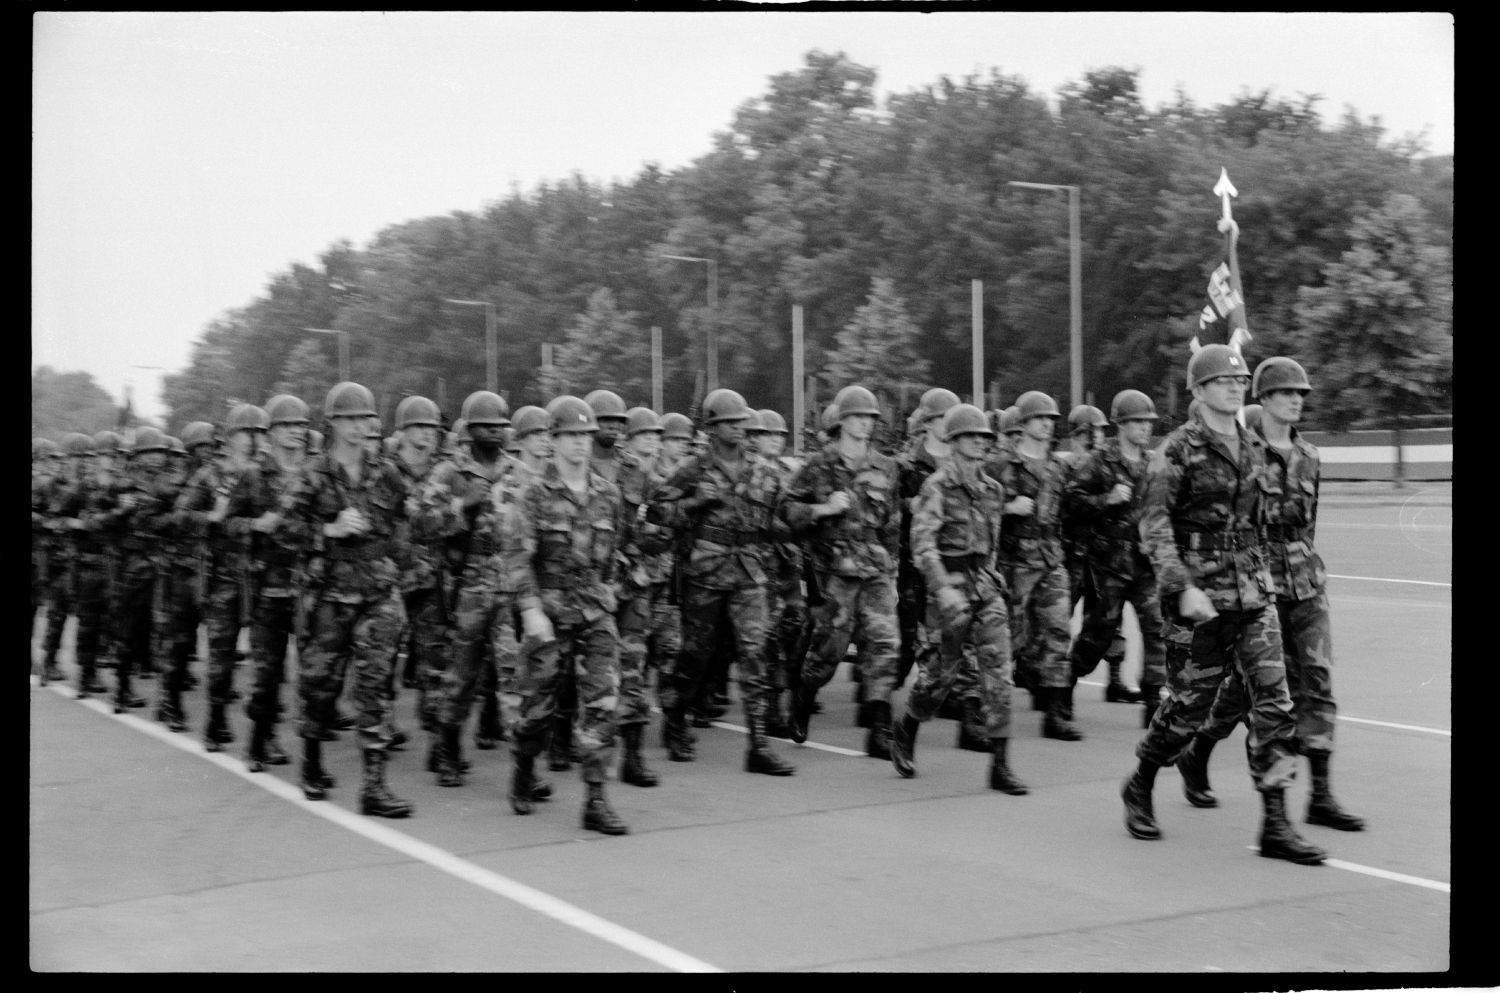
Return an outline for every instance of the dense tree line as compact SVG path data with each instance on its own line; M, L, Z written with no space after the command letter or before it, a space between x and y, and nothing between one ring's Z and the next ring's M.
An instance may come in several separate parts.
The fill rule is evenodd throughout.
M968 392L971 279L984 280L985 377L1005 404L1028 388L1068 399L1069 247L1066 198L1006 185L1015 179L1081 187L1084 387L1102 403L1127 385L1174 403L1209 273L1222 257L1213 184L1225 166L1241 194L1235 205L1253 361L1276 352L1303 356L1320 386L1309 414L1318 426L1338 426L1397 410L1408 416L1451 407L1452 164L1350 112L1329 124L1312 96L1291 102L1248 91L1229 104L1201 109L1182 96L1155 110L1142 106L1133 70L1090 70L1050 101L1002 72L948 79L877 102L874 71L836 54L810 52L801 68L771 78L765 94L744 104L699 160L671 174L649 165L629 182L599 185L579 175L501 197L483 210L410 220L383 230L363 249L338 241L316 262L276 274L259 298L216 319L196 343L188 369L166 380L169 426L224 416L226 397L258 401L285 389L317 403L337 376L337 340L300 328L342 328L350 334L353 377L373 388L388 418L403 394L430 395L454 418L463 395L484 385L484 310L444 302L453 298L493 302L498 326L499 387L513 405L543 401L556 389L616 388L631 403L650 403L650 327L663 328L667 409L689 410L711 324L719 332L720 378L756 404L791 412L791 305L805 308L808 369L822 398L855 375L914 405L910 389L933 384ZM716 260L719 308L707 307L708 266L663 257L670 254ZM542 344L556 346L554 368L542 368Z

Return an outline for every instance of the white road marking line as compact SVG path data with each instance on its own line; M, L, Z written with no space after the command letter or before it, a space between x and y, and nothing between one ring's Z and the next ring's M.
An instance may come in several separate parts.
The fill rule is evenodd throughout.
M680 972L719 972L723 970L519 882L473 864L442 849L327 801L307 801L298 787L265 773L250 773L243 762L224 753L206 753L196 738L167 730L164 726L128 713L115 715L110 704L95 698L76 700L75 694L62 683L52 683L47 688L163 742L207 761L311 813L371 840L562 923L599 938L664 967Z
M818 743L810 740L804 742L799 746L788 739L782 739L772 738L773 741L785 741L787 745L814 749L847 756L863 757L867 754L862 751ZM714 721L712 726L738 733L747 734L749 728L720 721Z
M1447 582L1421 581L1401 579L1363 576L1328 574L1328 578L1335 579L1391 583L1417 585L1446 588L1451 588L1452 584Z
M1415 731L1437 735L1451 737L1452 731L1437 728L1379 721L1339 715L1338 720L1354 723L1398 729Z
M1451 884L1410 875L1344 861L1339 859L1327 858L1322 865L1379 878L1408 884L1451 894ZM1247 849L1258 853L1259 849L1255 846L1247 846Z
M1390 524L1339 522L1318 522L1317 527L1320 531L1326 528L1362 530L1389 530L1400 531L1423 530L1452 530L1453 524Z

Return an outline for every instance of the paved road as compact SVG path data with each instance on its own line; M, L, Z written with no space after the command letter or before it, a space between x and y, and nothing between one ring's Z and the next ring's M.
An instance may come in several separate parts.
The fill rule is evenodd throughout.
M609 839L578 828L582 784L563 773L555 800L527 819L512 816L502 798L509 765L502 751L482 753L465 789L440 789L422 769L422 748L397 754L391 783L418 806L413 819L386 822L356 815L358 762L351 741L329 746L337 787L329 804L301 800L292 766L250 776L237 759L248 729L240 716L230 752L208 756L198 742L206 706L193 700L193 731L180 736L54 687L31 689L30 964L38 971L662 971L1333 972L1438 973L1451 965L1451 587L1451 565L1451 489L1424 499L1330 495L1319 540L1330 572L1341 718L1335 780L1342 803L1371 822L1361 835L1303 828L1335 858L1317 869L1258 859L1253 849L1259 812L1237 736L1214 754L1212 775L1222 806L1205 812L1185 804L1174 772L1159 777L1156 807L1166 838L1146 844L1124 833L1118 791L1140 732L1136 707L1104 704L1098 674L1077 691L1085 742L1041 740L1038 714L1020 712L1013 764L1033 793L1013 798L983 789L985 757L953 748L954 724L934 720L919 737L919 777L902 781L887 763L863 757L845 673L828 687L808 745L777 744L799 767L784 781L742 773L743 730L736 716L702 733L698 763L669 764L651 732L649 758L665 780L653 791L611 784L613 801L633 833ZM399 710L404 728L415 728L408 692ZM1300 784L1288 800L1299 817L1307 797Z

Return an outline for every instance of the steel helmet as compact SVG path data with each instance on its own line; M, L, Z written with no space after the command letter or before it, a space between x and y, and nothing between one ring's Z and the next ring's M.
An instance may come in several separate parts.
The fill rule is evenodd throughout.
M1158 419L1153 402L1149 396L1139 390L1128 389L1118 392L1112 402L1110 416L1111 421L1118 423L1129 420L1147 419L1152 420Z
M92 438L93 453L98 454L117 454L123 442L120 436L112 431L104 430L95 434Z
M555 398L549 405L550 422L549 429L552 434L567 433L593 433L598 431L597 419L592 407L585 401L575 396L566 395Z
M136 429L131 451L132 455L155 451L169 451L165 434L158 429L150 426L143 426Z
M617 393L604 389L596 389L585 396L584 401L593 409L596 420L606 418L628 420L628 415L624 401Z
M691 441L695 437L691 420L681 413L670 412L662 416L661 421L664 437L669 439L674 438L682 439Z
M547 431L550 427L550 418L547 411L540 407L528 405L522 407L515 411L512 420L513 440L529 435L538 431Z
M1060 409L1053 398L1044 392L1032 390L1022 394L1016 402L1017 418L1016 422L1018 426L1035 417L1042 416L1057 418L1061 417Z
M239 404L231 410L225 425L226 435L240 430L263 431L268 430L270 421L267 411L257 406L249 404Z
M38 437L33 439L32 446L32 455L33 459L45 458L53 456L59 452L59 446L51 440L46 438Z
M91 454L93 450L93 439L88 435L78 432L72 432L65 435L62 440L62 446L65 453L70 456L81 456Z
M466 443L471 440L468 431L468 421L461 417L453 423L451 430L454 435L458 443Z
M436 404L426 397L414 395L403 398L396 408L396 427L398 431L411 426L441 427L441 416Z
M182 434L183 444L190 450L199 445L214 445L215 428L211 423L204 421L193 421L184 426Z
M777 411L769 409L758 410L759 424L759 430L768 433L774 433L784 435L789 435L789 430L783 417Z
M188 452L180 439L174 436L167 436L167 440L171 453L175 455L187 456Z
M749 408L747 417L742 424L744 432L748 436L754 433L758 433L764 430L762 426L758 410L753 408Z
M627 438L641 432L663 432L660 419L656 413L648 407L640 406L628 410L626 433ZM595 406L596 419L599 415L597 406Z
M993 437L994 432L985 413L976 406L960 402L950 407L943 416L941 427L942 438L945 442L951 441L964 434L976 434Z
M1276 356L1263 360L1256 368L1253 375L1251 391L1252 395L1257 398L1275 390L1297 390L1305 393L1311 391L1312 387L1302 366L1290 357Z
M830 402L824 409L820 417L820 428L826 434L833 435L841 429L838 415L838 408L836 402Z
M1021 420L1019 416L1019 408L1016 404L1004 409L1001 413L999 430L1001 434L1020 434L1023 430Z
M481 390L471 393L465 400L461 409L461 419L466 422L466 426L481 425L490 425L507 426L511 423L508 415L510 410L504 399L497 394L489 391Z
M271 397L264 406L272 427L281 424L309 424L309 409L306 403L296 396L284 394Z
M1077 433L1098 428L1106 427L1109 423L1102 411L1095 407L1086 404L1082 404L1075 407L1070 413L1068 419L1070 433Z
M926 391L921 398L917 412L917 422L924 422L934 417L942 416L959 403L960 399L956 394L949 390L942 388L933 388Z
M1211 344L1202 347L1199 351L1193 354L1188 364L1186 377L1187 387L1191 389L1210 379L1226 376L1241 377L1250 377L1250 372L1240 354L1226 344Z
M367 388L358 383L346 381L337 384L330 389L325 399L323 414L325 418L348 417L367 417L376 416L373 396Z
M862 386L852 385L842 388L834 399L837 410L837 418L841 421L844 417L858 415L880 416L879 406L872 392Z
M1249 430L1259 432L1262 423L1263 407L1259 404L1250 404L1241 408L1243 424Z
M703 409L706 424L711 425L721 422L746 420L751 414L746 402L740 394L732 390L720 388L710 392L704 400Z

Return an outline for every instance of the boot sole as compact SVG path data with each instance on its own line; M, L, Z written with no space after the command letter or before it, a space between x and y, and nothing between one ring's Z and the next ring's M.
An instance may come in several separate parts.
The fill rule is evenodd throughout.
M1355 822L1340 822L1329 819L1308 816L1304 822L1310 825L1321 826L1348 832L1357 832L1365 830L1365 825L1363 821Z
M1323 863L1327 857L1327 853L1321 853L1315 856L1297 856L1287 852L1268 851L1261 848L1258 853L1262 857L1287 861L1302 865L1317 865Z
M1184 793L1185 799L1193 806L1200 809L1210 809L1219 807L1219 803L1216 797L1200 794L1196 795L1185 792Z

